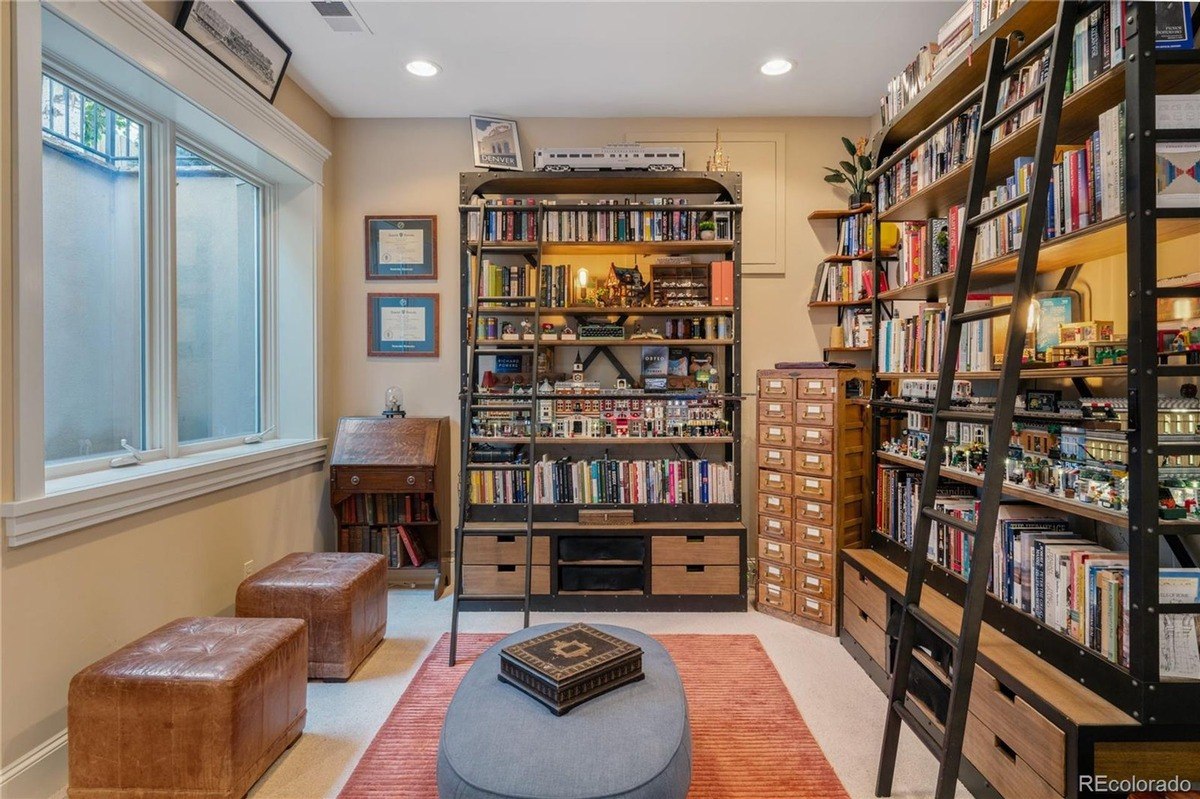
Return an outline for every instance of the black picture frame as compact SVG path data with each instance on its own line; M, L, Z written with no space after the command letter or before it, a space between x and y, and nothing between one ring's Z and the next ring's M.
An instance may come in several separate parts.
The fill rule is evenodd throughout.
M242 0L184 0L174 26L189 39L212 57L249 87L273 104L283 80L293 52L258 15ZM278 68L269 92L264 90L267 80L256 82L248 78L246 74L253 74L254 66L243 59L240 65L236 65L220 52L213 50L208 43L197 35L198 29L203 28L209 31L209 38L215 37L209 11L215 13L217 17L253 45L247 36L220 13L221 6L235 8L247 18L238 22L251 22L283 52L282 62L277 64L270 56L255 48L258 55L268 59L272 69ZM230 53L234 52L226 46Z

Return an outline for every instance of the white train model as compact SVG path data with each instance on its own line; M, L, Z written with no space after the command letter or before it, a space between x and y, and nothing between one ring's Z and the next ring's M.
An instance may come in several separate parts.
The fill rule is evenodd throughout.
M535 150L535 170L556 172L577 171L626 170L671 171L684 170L684 149L675 147L663 146L644 146L636 144L620 144L601 147L570 147L540 148Z

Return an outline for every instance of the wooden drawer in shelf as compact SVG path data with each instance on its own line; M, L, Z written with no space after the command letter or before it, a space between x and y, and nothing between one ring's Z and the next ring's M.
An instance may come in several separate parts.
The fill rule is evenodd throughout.
M866 652L877 665L888 671L888 646L886 633L880 625L869 613L858 606L850 597L849 593L843 593L842 622L843 627Z
M888 600L884 591L875 584L867 579L862 573L848 562L843 562L843 570L842 589L844 596L867 614L878 626L886 628Z
M802 500L815 499L825 501L833 501L833 479L811 476L797 476L794 481L794 496Z
M787 565L792 565L793 549L790 544L766 538L761 538L758 542L758 554L759 558L768 560Z
M522 595L524 591L525 565L463 565L462 569L463 595ZM534 566L531 578L531 594L545 595L550 593L550 571L548 566Z
M794 614L815 623L828 626L833 625L834 619L833 602L796 593L794 600Z
M787 377L761 377L758 381L758 395L763 398L783 400L792 400L795 395L795 382L793 378Z
M758 587L758 603L786 613L792 613L794 606L794 596L792 591L773 584L760 583Z
M509 565L525 563L525 536L521 535L469 535L463 537L463 565ZM533 563L539 565L549 565L549 536L533 536Z
M833 524L832 505L824 502L819 502L801 498L796 500L794 518L799 521L825 525Z
M1019 735L1001 735L982 722L973 710L968 713L963 743L963 755L992 785L1002 796L1023 799L1056 799L1064 795L1049 785L1015 749ZM1065 762L1059 765L1060 770L1065 770Z
M758 428L760 444L783 448L791 448L793 444L793 429L791 425L760 424Z
M811 573L832 577L834 570L834 556L830 553L808 548L797 543L794 551L793 566Z
M971 693L970 710L986 727L996 735L1022 760L1059 794L1066 793L1066 734L1025 701L1008 690L994 677L981 667L976 667Z
M832 580L828 577L798 570L793 576L794 588L798 595L806 595L821 599L832 601L834 597Z
M784 424L790 424L795 421L794 410L794 403L790 401L784 401L764 400L760 398L758 405L758 417L761 422Z
M433 470L418 468L413 469L395 468L349 467L339 466L331 468L332 489L338 491L367 492L419 492L433 490Z
M758 518L758 528L760 536L767 536L787 541L793 540L793 522L789 519L778 518L770 516L761 513Z
M816 475L830 478L834 472L835 456L830 452L818 452L802 450L796 450L792 459L794 466L793 471L798 474ZM844 471L844 464L840 464Z
M797 543L809 548L821 550L832 553L834 542L834 533L831 528L803 523L796 523L793 528L793 540Z
M776 515L791 518L793 514L793 498L765 493L758 496L757 508L759 512L771 515Z
M793 474L765 469L759 469L758 490L765 492L787 496L792 496L794 487Z
M757 465L762 468L775 469L782 471L793 471L793 451L789 448L776 448L759 446L758 451L758 460Z
M657 536L652 539L652 561L654 565L737 565L740 559L739 536L731 535L697 535L693 536Z
M772 584L789 590L793 589L793 570L790 566L763 559L758 564L758 573L760 581Z
M741 567L737 565L653 565L652 570L652 593L656 595L672 594L685 595L735 595L739 593Z
M835 406L831 403L807 401L800 401L795 403L794 412L794 420L798 423L807 425L832 426L835 420Z
M832 378L819 377L796 377L795 400L801 400L819 398L833 399L836 395L836 380Z
M822 452L832 452L833 442L833 432L831 428L797 424L793 432L795 447L800 450L806 450Z

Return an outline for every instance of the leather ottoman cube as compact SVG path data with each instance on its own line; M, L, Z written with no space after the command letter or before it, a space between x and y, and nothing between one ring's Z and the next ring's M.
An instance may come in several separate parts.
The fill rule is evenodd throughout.
M368 553L292 553L244 580L237 590L236 616L246 617L302 619L308 623L309 677L313 679L347 680L370 652L383 640L387 615L387 570L383 555Z
M239 799L302 732L306 714L306 668L307 636L302 620L241 618L179 618L80 671L70 682L68 702L69 798L74 799L145 799L180 796L196 799Z

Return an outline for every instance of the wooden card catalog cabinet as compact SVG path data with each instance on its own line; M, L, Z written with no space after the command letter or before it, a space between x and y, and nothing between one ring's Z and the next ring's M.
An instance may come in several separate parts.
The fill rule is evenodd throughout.
M820 368L791 370L763 370L758 373L757 427L758 431L758 571L757 610L833 635L839 634L839 615L836 564L840 547L858 547L863 538L864 470L867 408L864 395L870 377L866 371Z

